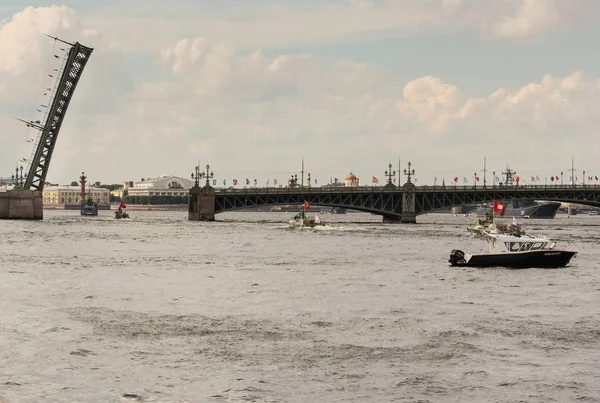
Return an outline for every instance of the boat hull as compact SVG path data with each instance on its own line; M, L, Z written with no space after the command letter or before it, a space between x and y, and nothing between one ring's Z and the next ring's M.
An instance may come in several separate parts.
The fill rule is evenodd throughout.
M554 219L561 205L559 202L549 202L547 203L543 203L526 206L515 207L508 204L505 211L502 215L494 211L494 217L525 217L539 219ZM476 210L476 215L483 217L485 214L490 212L490 208L483 208L481 207Z
M489 253L469 255L462 252L454 250L451 254L449 261L452 267L469 267L484 268L499 267L520 269L527 268L557 268L564 267L569 263L571 259L577 255L576 251L556 250L542 250L511 253Z

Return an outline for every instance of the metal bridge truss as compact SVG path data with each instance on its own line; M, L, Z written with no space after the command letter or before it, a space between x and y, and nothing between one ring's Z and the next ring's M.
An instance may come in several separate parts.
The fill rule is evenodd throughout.
M400 217L402 210L402 189L366 188L343 188L339 189L317 188L290 189L286 188L263 188L232 190L217 190L215 194L215 213L269 205L300 205L305 201L312 205L340 207L378 214L383 216ZM497 186L484 188L462 187L417 187L415 193L415 211L417 215L435 211L439 209L468 204L478 204L497 200L528 199L570 202L600 207L600 186L556 187L507 187Z
M30 162L30 166L24 186L26 189L42 191L44 186L51 159L59 132L65 115L73 94L93 49L77 43L73 44L61 41L71 46L62 73L61 77L45 121L43 126L32 123L28 123L33 127L38 128L41 132L34 156Z

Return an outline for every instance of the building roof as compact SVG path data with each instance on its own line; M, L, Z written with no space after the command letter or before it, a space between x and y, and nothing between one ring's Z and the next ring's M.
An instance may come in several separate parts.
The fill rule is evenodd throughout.
M146 180L134 182L133 188L166 188L175 187L179 186L185 189L193 188L194 184L194 180L186 179L181 177L169 175L170 176L164 176L157 178L151 178Z
M75 191L79 192L81 190L80 186L58 185L60 186L52 186L44 187L43 191L56 191L60 190L67 191ZM87 188L86 186L86 192L99 191L109 191L108 189L104 188L99 188L95 187Z

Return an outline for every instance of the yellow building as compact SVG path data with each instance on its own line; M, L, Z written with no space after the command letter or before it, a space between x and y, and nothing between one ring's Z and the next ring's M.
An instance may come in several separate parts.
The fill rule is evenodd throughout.
M81 201L80 194L80 186L50 186L43 189L43 203L45 207L56 207L61 208L70 205L79 205ZM91 196L92 200L100 206L110 206L110 193L108 189L102 188L92 188L87 191L86 197Z

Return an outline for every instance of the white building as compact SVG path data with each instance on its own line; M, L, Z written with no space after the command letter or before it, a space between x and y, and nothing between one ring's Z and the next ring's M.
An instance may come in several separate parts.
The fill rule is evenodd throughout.
M156 178L146 179L136 182L127 182L125 188L128 192L128 196L184 196L189 195L189 191L194 185L194 181L176 176L167 176L169 175Z

